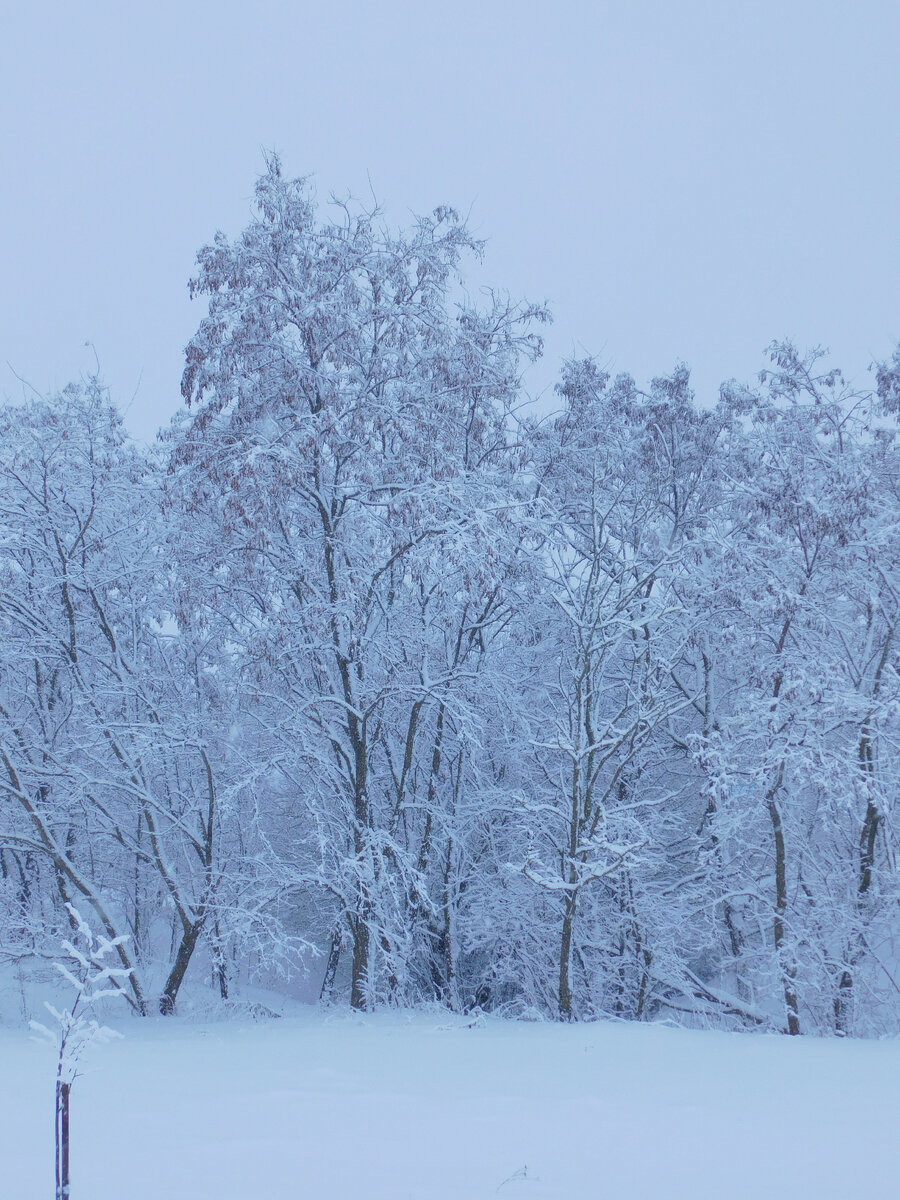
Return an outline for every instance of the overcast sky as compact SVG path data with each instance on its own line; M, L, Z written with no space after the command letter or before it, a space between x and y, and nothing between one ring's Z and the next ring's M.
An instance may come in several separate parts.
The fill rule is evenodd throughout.
M315 174L318 192L376 193L393 225L445 201L469 213L474 230L489 241L484 277L518 296L549 301L555 315L543 366L529 379L534 392L552 383L560 358L576 350L644 380L684 359L691 367L700 400L711 400L725 376L749 377L762 366L762 348L775 336L829 345L837 360L858 374L900 340L900 5L894 0L752 0L606 0L403 2L346 0L332 7L295 0L30 1L3 4L0 19L0 396L22 396L14 371L42 393L94 369L94 351L133 432L149 438L178 406L182 349L202 316L202 301L188 302L186 286L196 252L219 228L236 235L246 222L264 147L279 150L286 174Z

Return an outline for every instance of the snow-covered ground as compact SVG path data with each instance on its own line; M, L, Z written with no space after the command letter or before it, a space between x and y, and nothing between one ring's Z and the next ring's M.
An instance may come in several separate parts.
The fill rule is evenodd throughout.
M896 1200L900 1186L900 1043L800 1039L687 1031L658 1026L601 1023L568 1027L487 1019L473 1023L434 1014L353 1016L311 1010L304 1015L261 1023L188 1024L176 1020L118 1021L126 1039L94 1048L72 1093L72 1200L482 1200L582 1200L680 1200L854 1199ZM52 1195L53 1053L21 1031L0 1030L0 1196L5 1200L47 1200Z

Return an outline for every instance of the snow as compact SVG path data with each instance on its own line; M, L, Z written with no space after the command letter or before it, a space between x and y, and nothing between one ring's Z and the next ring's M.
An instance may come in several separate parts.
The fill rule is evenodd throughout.
M261 1023L190 1024L176 1019L118 1021L127 1039L92 1049L72 1094L72 1200L303 1200L350 1200L602 1199L657 1200L763 1200L772 1197L892 1200L900 1193L896 1148L900 1101L900 1042L807 1039L692 1031L657 1025L602 1023L573 1025L456 1018L436 1013L355 1015L311 1009L304 1015ZM52 1193L54 1056L20 1030L0 1029L0 1195L6 1200L43 1200Z

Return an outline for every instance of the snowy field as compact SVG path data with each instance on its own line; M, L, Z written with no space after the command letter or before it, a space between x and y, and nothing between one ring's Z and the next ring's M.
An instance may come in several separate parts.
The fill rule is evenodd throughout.
M351 1200L517 1200L726 1198L730 1200L892 1198L900 1196L900 1043L799 1039L686 1031L660 1026L601 1023L571 1027L486 1020L475 1024L439 1015L335 1015L312 1010L308 1015L261 1023L196 1025L171 1021L119 1021L127 1039L94 1048L73 1093L72 1200ZM6 1200L45 1200L52 1195L52 1053L20 1031L0 1030L0 1195Z

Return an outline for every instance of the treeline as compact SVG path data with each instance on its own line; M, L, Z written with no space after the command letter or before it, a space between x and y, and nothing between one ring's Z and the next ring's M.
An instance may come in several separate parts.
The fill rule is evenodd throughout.
M256 216L235 242L221 235L200 253L192 293L208 297L208 312L187 348L183 410L152 450L133 446L98 380L0 411L0 959L27 964L53 956L73 905L117 944L135 1010L173 1012L186 975L211 981L225 999L254 977L289 976L311 960L324 995L362 1008L424 1001L570 1019L606 1016L841 1034L896 1031L900 1022L896 805L900 778L900 457L894 431L900 404L900 352L863 392L787 342L770 346L770 367L753 387L726 383L713 407L696 406L684 367L641 390L627 374L611 379L589 358L564 365L556 414L539 420L522 407L521 370L539 351L544 310L493 293L472 304L461 287L460 263L481 248L449 208L392 234L376 214L349 205L322 219L303 181L284 179L274 158L258 184Z

